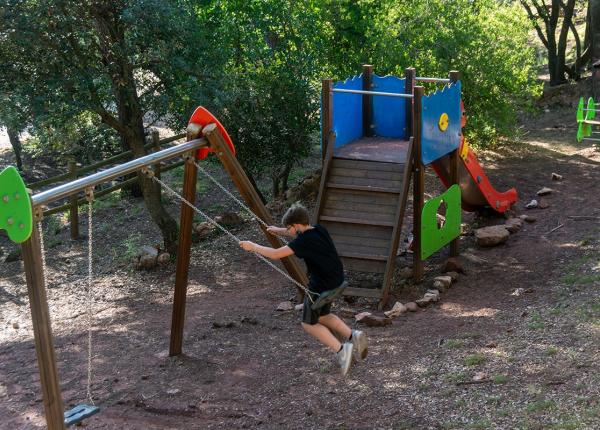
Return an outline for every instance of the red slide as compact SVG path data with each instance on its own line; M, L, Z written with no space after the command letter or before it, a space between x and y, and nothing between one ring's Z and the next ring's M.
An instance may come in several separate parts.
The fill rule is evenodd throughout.
M516 189L512 188L504 192L499 192L493 187L472 150L461 146L461 155L459 167L459 184L461 188L462 208L467 211L474 211L483 207L488 206L499 213L503 213L513 204L517 201L518 197ZM433 162L432 166L446 187L449 187L449 156L445 156ZM462 144L465 145L464 139ZM462 151L465 150L466 154Z

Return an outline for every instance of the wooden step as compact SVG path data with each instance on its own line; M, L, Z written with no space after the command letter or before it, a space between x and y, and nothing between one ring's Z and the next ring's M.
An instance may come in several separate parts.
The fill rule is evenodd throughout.
M400 187L380 187L365 185L341 184L342 183L327 182L326 187L329 189L335 188L336 189L352 190L361 191L374 192L385 193L398 194L402 191Z
M322 216L318 219L321 221L326 221L344 223L350 224L369 225L389 227L393 227L396 223L389 221L383 221L368 219L362 219L341 217L329 216Z
M383 290L379 288L375 289L359 288L352 287L348 287L344 290L343 295L346 295L362 297L381 298L383 293Z
M403 163L395 163L374 161L364 160L348 159L340 158L334 156L332 160L332 166L339 168L355 169L377 171L381 171L394 172L403 171L405 164Z
M356 271L381 274L385 273L386 269L387 261L358 259L350 257L341 257L345 270L352 270Z
M338 250L338 255L341 257L353 258L365 260L386 261L387 259L387 255L381 254L356 253L351 252L339 251Z

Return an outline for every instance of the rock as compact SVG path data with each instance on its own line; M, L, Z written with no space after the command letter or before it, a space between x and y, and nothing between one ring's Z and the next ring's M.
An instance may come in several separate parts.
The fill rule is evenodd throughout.
M511 294L511 296L517 296L517 297L521 295L525 292L525 289L523 288L516 288Z
M541 198L539 202L538 207L541 209L545 209L549 207L550 206L547 200L543 198Z
M422 299L419 299L415 301L418 307L423 308L428 306L432 301L431 299L423 297Z
M407 309L407 310L411 312L416 312L418 309L419 308L416 302L409 302L405 305Z
M20 326L18 322L13 322L12 325L13 329L17 329L16 330L20 328Z
M528 223L532 223L536 222L537 218L529 215L524 214L519 217L522 220Z
M444 292L448 289L448 286L446 284L439 281L434 281L433 285L433 289L443 293Z
M427 290L426 295L425 293L424 298L431 298L431 301L437 302L440 298L440 294L439 290L435 289L429 289L431 290Z
M392 309L386 312L384 312L387 317L391 318L395 318L408 311L407 307L403 304L400 302L396 302L392 308Z
M485 247L489 247L496 246L505 242L506 242L510 234L504 225L498 225L477 229L475 232L476 243L480 246Z
M276 308L277 311L286 311L293 310L294 308L294 306L292 302L288 301L284 301L284 302L279 303Z
M493 341L489 342L484 346L487 348L495 348L497 347L497 343Z
M504 227L511 233L515 233L519 231L522 227L524 221L519 218L513 218L509 219L505 222Z
M435 282L439 282L445 286L443 287L449 288L454 280L453 281L453 277L449 274L442 276L438 276L434 278L434 285L435 283ZM456 277L458 277L458 275L455 271Z
M225 225L238 225L243 223L243 219L235 212L225 212L225 213L221 215L214 218L217 223Z
M198 223L193 226L193 228L199 240L201 240L205 238L213 231L214 227L211 223L207 222L201 222L203 223Z
M158 257L158 250L157 248L152 246L145 245L141 247L140 247L136 255L140 257L145 256L150 256L156 258Z
M507 209L503 214L505 219L509 219L514 218L516 217L516 213L515 211L511 209Z
M370 327L379 327L388 325L392 324L392 320L385 316L374 315L370 313L365 313L368 315L363 316L358 322L365 324Z
M21 248L17 248L14 250L9 252L6 257L4 261L7 263L14 262L21 260L22 257L21 252Z
M137 270L141 270L143 269L147 270L151 269L155 267L157 263L157 257L155 257L151 255L142 255L138 260L135 266Z
M365 318L371 315L373 315L369 312L362 312L355 315L355 320L358 322L360 322Z
M295 305L294 309L297 311L299 311L303 310L303 305L304 307L303 303L301 303L296 305Z
M451 272L455 272L465 274L465 271L461 263L458 259L457 257L450 257L442 264L441 271L443 273Z
M534 199L524 207L527 209L531 209L539 207L538 206L538 201Z
M162 266L169 264L171 257L169 253L167 252L162 252L164 253L160 253L157 258L157 263Z
M488 375L484 372L478 372L472 377L473 381L482 381L488 379Z
M169 389L165 392L167 392L167 394L173 395L177 394L182 390L178 389Z
M554 174L553 172L551 177L553 181L559 181L563 179L563 176L559 174L555 173Z
M321 170L318 169L305 178L295 187L287 190L285 194L285 198L288 202L303 201L309 201L314 200L317 196L320 184L321 176Z
M451 271L452 272L447 272L446 275L450 277L453 283L457 282L459 278L459 274L457 272Z
M551 190L553 189L546 187L544 187L538 191L537 192L536 194L539 196L542 196L550 194L555 190Z
M237 326L237 322L233 321L214 321L213 324L213 328L233 328Z

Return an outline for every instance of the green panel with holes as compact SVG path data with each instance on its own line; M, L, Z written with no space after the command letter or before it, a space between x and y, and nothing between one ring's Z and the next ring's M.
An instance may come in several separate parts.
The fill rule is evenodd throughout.
M421 218L421 259L424 260L459 236L461 231L461 191L459 185L455 184L445 192L439 196L428 201L423 208ZM446 208L445 221L441 227L438 226L438 221L437 217L439 206L445 202Z
M0 172L0 230L6 230L10 240L16 243L21 243L27 240L31 236L33 225L33 221L31 204L26 186L15 167L11 166Z

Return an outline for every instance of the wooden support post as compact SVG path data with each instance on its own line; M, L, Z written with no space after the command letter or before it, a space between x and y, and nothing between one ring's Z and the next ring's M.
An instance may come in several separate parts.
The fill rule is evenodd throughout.
M332 127L333 107L333 99L332 95L333 85L333 80L329 79L322 80L321 111L321 132L322 154L322 160L324 160L327 152L328 138Z
M152 147L154 152L157 152L161 150L160 139L159 133L157 130L153 130L151 136L152 134ZM161 163L158 163L154 165L154 174L156 178L161 179ZM160 185L159 188L160 190Z
M424 94L424 88L421 86L414 86L414 111L412 128L413 130L414 171L413 190L413 279L415 283L421 282L423 277L423 263L421 257L421 216L424 203L424 173L425 167L422 162L422 149L421 142L422 132L421 128L422 116L422 98Z
M414 98L407 98L406 101L405 139L408 140L412 136L413 108ZM405 93L409 94L413 94L414 90L416 74L416 68L405 68ZM409 161L411 160L407 160L407 167L410 167Z
M184 329L187 292L193 221L194 213L193 209L186 204L182 202L180 218L180 225L176 267L176 273L172 317L171 334L169 355L174 356L182 353L183 333ZM195 204L197 175L197 168L192 162L186 162L184 169L183 191L182 196L193 205ZM188 136L188 141L195 139L200 136Z
M362 97L362 106L363 128L363 135L369 137L374 135L374 131L372 125L372 104L373 98L371 95L363 94ZM372 91L372 83L373 65L363 65L362 72L363 84L362 89L365 91Z
M69 196L70 211L70 215L69 219L70 221L71 239L75 240L79 238L78 210L78 199L76 194ZM68 161L68 167L69 177L71 181L76 180L77 176L77 163L74 161Z
M449 165L450 183L459 185L459 171L460 149L460 144L457 149L451 152L449 158ZM459 255L459 251L460 237L458 237L452 241L451 240L449 252L450 256L454 257ZM450 71L449 76L452 83L459 81L460 76L458 71Z
M202 131L227 172L236 186L245 202L255 215L268 225L274 224L270 214L262 202L256 190L252 185L249 179L241 166L229 149L223 138L214 124L208 124ZM307 285L308 280L305 274L301 269L295 257L287 257L281 260L281 261L290 276L302 285ZM268 233L263 225L260 225L267 239L274 248L278 248L284 245L279 238ZM303 298L304 291L298 288L298 299Z
M53 341L50 316L45 287L42 259L39 237L37 228L34 226L31 237L21 245L29 299L35 343L47 428L51 430L64 430L64 414L63 401L61 395Z
M331 164L333 156L333 149L335 145L335 141L336 137L334 132L330 131L328 138L328 147L323 164L318 194L318 199L314 211L313 221L316 223L319 219L322 209L325 198L325 189L328 179Z

